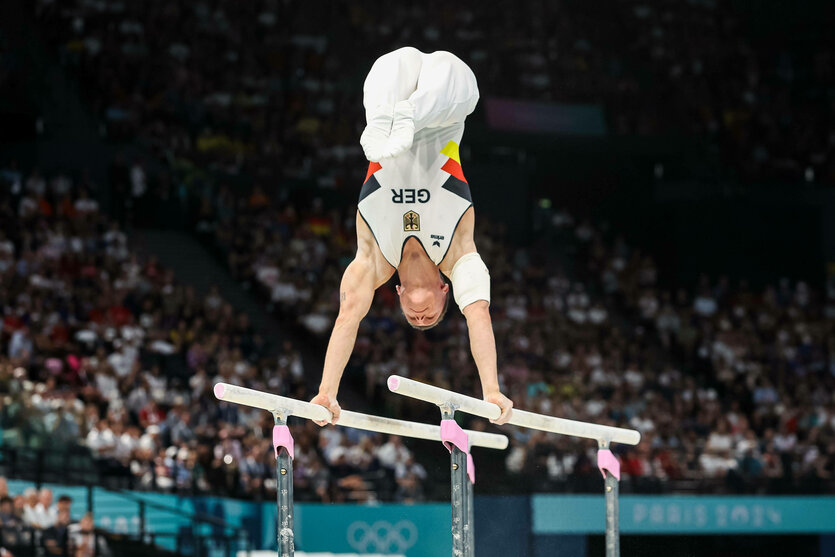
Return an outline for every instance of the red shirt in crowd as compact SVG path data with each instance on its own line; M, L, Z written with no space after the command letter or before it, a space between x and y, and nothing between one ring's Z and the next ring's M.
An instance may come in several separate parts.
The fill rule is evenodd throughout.
M139 413L139 419L144 428L151 425L158 425L165 420L166 414L164 411L154 404L144 407Z
M109 317L113 325L119 327L123 326L131 322L133 317L130 311L125 307L121 305L110 306L108 310Z

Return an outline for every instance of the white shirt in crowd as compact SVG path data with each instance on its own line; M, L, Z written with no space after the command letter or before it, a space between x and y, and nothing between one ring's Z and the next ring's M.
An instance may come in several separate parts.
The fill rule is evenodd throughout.
M116 437L115 441L115 445L113 453L113 457L121 461L126 461L131 455L138 445L139 439L133 437L126 432Z
M271 292L271 299L275 302L279 302L294 303L299 297L299 293L295 285L291 282L276 282L276 283Z
M92 199L86 198L88 199L79 199L74 203L74 207L77 212L82 213L89 213L98 212L99 208L98 202Z
M7 240L0 241L0 254L2 254L10 256L14 256L14 244L10 240L6 239Z
M400 462L395 467L395 476L398 480L406 477L412 475L422 480L426 478L427 474L425 468L420 464L416 462L409 463L405 462Z
M18 213L20 217L25 217L36 212L38 207L37 202L31 197L28 196L21 198L18 209Z
M107 361L119 377L123 378L130 374L133 367L134 361L132 357L123 350L115 352L108 356Z
M163 375L155 376L150 373L146 373L145 378L147 381L150 388L152 398L158 401L165 399L167 388L166 379Z
M86 438L86 445L95 453L100 456L110 456L116 444L116 439L112 431L108 428L101 430L97 428L91 429Z
M37 524L38 517L35 511L35 506L29 506L28 504L24 506L23 513L23 519L24 523L30 526L33 526Z
M131 188L131 195L136 198L144 196L147 190L146 179L144 168L139 164L134 164L131 168L130 172Z
M411 455L408 449L403 444L396 444L389 440L378 449L377 454L377 458L384 467L392 469L396 467L398 464L407 462Z
M54 525L57 519L57 507L53 506L47 508L40 502L35 505L33 512L35 523L41 528L48 528Z
M733 439L731 435L716 432L712 432L709 437L706 447L709 450L719 452L730 451L733 446Z
M797 442L797 438L795 434L791 433L778 433L774 438L774 445L777 450L781 452L789 452L793 450Z
M338 450L342 443L343 435L337 428L323 428L320 432L320 445L323 455L328 463L332 463L336 458L340 451Z
M694 306L694 311L700 315L707 317L712 316L717 311L718 307L716 302L712 297L705 295L699 295L694 301L693 308Z
M123 260L127 258L129 254L127 246L127 239L125 234L119 230L109 230L102 236L107 244L106 253L120 260Z
M102 373L96 373L95 378L96 386L104 398L109 401L115 401L121 398L116 378L110 375Z
M25 353L31 356L33 348L33 342L27 331L23 330L18 330L13 333L9 344L8 355L11 358L21 357Z

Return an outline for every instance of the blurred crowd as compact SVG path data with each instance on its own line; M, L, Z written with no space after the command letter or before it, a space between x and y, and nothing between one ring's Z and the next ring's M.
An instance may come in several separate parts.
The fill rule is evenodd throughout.
M779 47L758 37L742 4L707 0L649 2L634 0L612 3L605 11L579 1L530 1L523 10L506 1L452 6L438 1L381 6L378 2L298 2L275 0L240 3L232 0L150 3L39 0L35 8L45 36L57 50L63 63L79 76L89 102L95 106L112 137L136 137L176 164L238 176L245 173L257 182L305 177L333 186L358 182L363 170L352 163L359 151L356 139L364 124L360 86L375 57L402 45L455 52L474 69L484 99L495 97L573 103L598 103L604 107L610 132L621 135L683 135L707 141L710 160L718 160L724 173L735 180L835 183L835 132L831 115L835 77L832 48L819 40L813 50L785 40ZM760 14L760 18L779 18L779 13Z
M361 83L375 56L402 44L453 51L474 67L483 96L604 104L611 133L626 135L682 134L704 138L716 148L725 170L741 180L835 182L835 134L830 117L833 76L829 49L806 53L760 49L728 2L619 2L606 11L578 2L532 2L524 13L504 2L487 9L430 2L387 6L364 1L321 4L280 0L142 3L42 0L35 5L43 33L79 78L87 100L101 114L110 138L137 140L165 160L197 201L196 232L219 249L235 278L261 292L281 316L316 337L325 337L338 308L337 284L355 249L355 207L274 198L267 184L314 178L324 189L361 183ZM835 291L818 293L804 283L784 281L766 288L705 277L692 286L664 281L652 258L601 225L554 211L539 244L524 249L507 240L501 227L477 230L476 243L492 274L494 319L502 386L519 407L576 419L635 427L645 435L638 448L620 448L628 490L832 491L835 476L835 379L830 348ZM139 488L264 496L274 487L269 415L213 402L207 390L217 379L306 399L300 355L288 344L271 353L264 338L214 290L203 297L130 247L121 227L101 214L89 179L24 173L9 163L0 174L0 298L4 320L0 329L3 443L35 447L59 430L63 439L84 439L107 473L123 473ZM383 395L385 376L396 372L464 392L479 392L464 321L454 309L438 328L420 334L405 326L391 285L381 288L360 332L345 376L359 380L370 402L408 418L412 409ZM297 424L296 494L321 501L422 498L426 473L401 440ZM595 474L593 446L577 440L515 430L506 464L517 482L535 481L538 488L570 486ZM123 198L144 198L148 184L142 162L117 161L110 185ZM160 196L173 195L173 184L160 180ZM217 182L195 179L206 171L223 178ZM250 189L235 187L245 175L255 186Z
M703 275L693 287L664 283L652 257L628 245L622 237L587 221L575 223L568 214L556 212L552 220L557 240L567 247L573 261L574 283L552 272L539 288L520 295L520 317L542 323L522 333L526 343L545 337L540 357L530 359L525 348L513 371L521 381L513 392L533 407L590 421L615 420L643 431L640 446L623 452L624 472L639 489L663 489L664 483L680 490L703 490L712 480L721 479L723 488L734 491L802 492L831 492L835 487L835 362L831 359L835 302L835 288L825 293L814 292L806 282L783 281L755 289L744 280L734 285L726 276L714 281ZM575 464L576 456L545 439L527 438L508 459L508 466L521 472L533 460L547 466L553 479L563 479ZM563 314L565 337L550 317L548 307ZM615 318L608 322L594 316L608 313ZM545 292L541 301L533 292Z
M5 557L11 557L20 550L20 555L33 555L71 557L90 557L97 556L108 557L112 554L105 538L96 534L93 515L89 512L84 514L80 520L73 520L72 515L72 498L66 495L60 495L53 503L53 492L47 488L37 489L28 487L23 493L11 494L5 477L0 476L0 553Z
M263 498L275 485L270 434L272 423L264 412L214 402L209 389L218 380L306 399L302 356L288 344L272 351L263 337L214 289L199 297L192 287L181 284L152 258L140 258L116 223L109 220L68 174L43 177L35 169L24 176L8 163L0 172L0 390L0 450L17 447L35 449L84 443L96 457L101 475L138 488L187 492L219 492ZM405 500L421 497L420 479L426 474L397 439L356 437L337 431L316 440L313 425L298 425L297 485L300 496L328 500L376 498L378 492Z

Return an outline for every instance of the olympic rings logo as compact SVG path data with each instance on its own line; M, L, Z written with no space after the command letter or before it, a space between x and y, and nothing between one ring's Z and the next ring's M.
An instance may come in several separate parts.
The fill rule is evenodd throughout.
M418 531L416 525L408 520L401 520L392 525L389 521L375 521L372 525L362 521L353 522L347 529L347 541L353 549L362 552L392 552L401 553L414 546L418 538Z

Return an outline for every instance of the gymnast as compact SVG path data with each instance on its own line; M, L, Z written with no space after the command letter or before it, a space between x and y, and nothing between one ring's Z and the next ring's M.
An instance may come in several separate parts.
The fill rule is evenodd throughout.
M396 289L404 316L412 327L423 330L436 326L445 315L449 301L449 287L440 274L449 278L456 303L466 319L472 354L479 373L484 399L500 406L502 413L495 423L502 424L508 420L514 403L501 393L497 375L497 356L490 314L490 275L474 244L474 212L470 190L460 164L459 145L463 135L465 118L474 110L479 97L475 76L467 65L451 53L442 51L427 54L407 46L377 58L365 81L363 91L367 125L359 141L370 164L360 193L356 221L358 251L346 269L340 285L340 309L329 340L319 392L311 401L329 408L336 422L340 414L337 393L341 377L353 349L360 322L369 311L375 290L387 282L397 270L400 283Z

